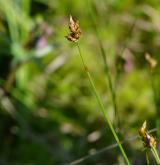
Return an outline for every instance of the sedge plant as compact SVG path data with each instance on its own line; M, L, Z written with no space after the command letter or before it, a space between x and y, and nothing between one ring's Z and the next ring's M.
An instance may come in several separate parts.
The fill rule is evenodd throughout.
M65 37L70 41L75 42L78 49L79 54L84 68L89 81L93 92L100 107L100 109L102 113L105 120L109 126L110 129L115 139L122 154L127 165L130 165L130 162L126 154L115 130L107 113L106 113L104 105L100 96L95 86L94 82L90 73L89 70L86 65L83 57L81 51L80 47L78 43L78 39L80 38L81 32L80 28L79 23L78 21L73 19L71 15L70 17L69 26L70 33Z
M160 165L160 158L156 149L157 142L155 137L154 137L150 134L149 133L147 129L147 122L145 121L142 125L140 129L139 130L139 134L144 145L145 150L149 150L151 151L154 158L157 164ZM148 159L147 157L147 161L148 163Z

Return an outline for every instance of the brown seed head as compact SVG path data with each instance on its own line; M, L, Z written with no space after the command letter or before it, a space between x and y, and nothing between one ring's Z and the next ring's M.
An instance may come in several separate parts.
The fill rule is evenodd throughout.
M73 19L71 15L70 14L69 27L70 33L65 37L70 41L74 42L78 41L79 37L80 39L81 32L80 28L79 23L78 21Z
M156 147L157 142L155 137L154 137L148 133L147 129L147 125L146 121L145 121L142 126L139 130L139 134L141 137L145 147L150 148Z
M79 21L73 19L71 15L70 14L69 28L71 32L76 33L80 31L79 22Z

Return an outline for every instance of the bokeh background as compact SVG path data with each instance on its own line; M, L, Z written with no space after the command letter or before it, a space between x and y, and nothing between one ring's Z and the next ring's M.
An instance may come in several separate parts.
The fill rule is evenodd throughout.
M106 107L106 111L109 115L112 121L114 120L114 112L112 99L105 71L97 34L94 27L97 28L100 40L106 53L108 66L112 81L116 94L116 98L120 121L121 125L119 135L121 140L130 138L138 135L138 130L146 119L149 127L148 129L159 128L160 100L160 79L159 75L160 43L160 0L125 0L121 1L115 0L86 0L88 1L74 0L0 0L0 165L60 165L69 163L87 155L103 149L105 147L115 143L114 139L100 112L99 107L91 90L89 82L85 74L78 52L76 44L67 41L65 37L68 33L68 23L70 13L79 20L82 33L79 43L83 56L93 78L97 88ZM122 156L117 147L94 155L78 164L89 165L124 164ZM139 138L128 142L124 143L124 147L129 158L133 164L140 165L146 164L145 152L143 152L143 145ZM145 58L145 53L149 53L157 63L156 68L150 67ZM152 156L148 153L151 164L155 164ZM157 131L156 138L160 137Z

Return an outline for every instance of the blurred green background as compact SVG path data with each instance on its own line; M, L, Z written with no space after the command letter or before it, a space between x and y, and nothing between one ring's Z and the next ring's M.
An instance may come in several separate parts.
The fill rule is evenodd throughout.
M105 50L106 54L112 81L117 96L116 100L121 124L119 136L121 140L138 135L138 129L146 119L150 128L159 128L160 102L160 79L159 75L160 43L160 0L125 0L121 1L115 0L86 0L88 1L74 0L0 0L0 165L59 165L69 163L79 158L95 152L116 142L99 111L99 107L93 94L81 63L76 45L67 41L64 36L68 34L68 27L69 15L71 14L79 20L82 33L79 43L83 56L105 105L106 111L109 115L112 121L114 120L114 113L111 94L109 89L97 36L95 30L95 26L98 28L99 36ZM118 148L114 148L100 154L92 156L79 164L88 165L124 164L121 154ZM141 141L137 139L133 141L125 143L124 147L132 163L138 165L146 164L145 155ZM152 69L145 59L145 53L148 53L157 60L158 65ZM151 165L154 163L152 156L150 156ZM156 133L157 139L159 139L159 133Z

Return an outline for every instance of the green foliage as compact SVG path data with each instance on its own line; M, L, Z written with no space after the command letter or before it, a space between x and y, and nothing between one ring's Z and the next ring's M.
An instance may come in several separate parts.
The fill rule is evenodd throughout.
M87 66L94 79L96 87L102 98L110 118L114 121L114 110L110 91L104 68L101 52L92 20L89 8L92 8L95 24L98 28L100 41L101 41L107 56L107 61L116 95L117 104L121 125L119 136L121 140L137 135L139 128L144 120L147 120L151 128L160 128L159 109L160 102L159 53L159 39L160 5L157 0L149 1L138 1L134 0L116 1L117 0L101 1L95 0L91 1L57 0L53 1L49 0L0 0L0 108L0 164L6 165L11 164L15 165L24 164L24 165L63 164L70 162L109 145L114 144L114 139L109 129L105 130L106 124L98 111L99 107L96 102L96 100L92 94L88 80L84 73L77 49L74 44L68 42L64 36L68 33L67 28L70 13L76 17L80 23L82 34L79 44ZM94 156L80 164L120 164L123 162L118 147ZM136 141L124 143L124 146L130 159L133 164L146 164L145 156L141 152L142 146L137 139ZM146 51L159 62L156 68L152 71L145 59ZM147 155L150 162L154 162L151 156ZM160 133L158 130L156 139L160 139Z

